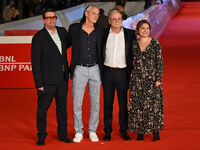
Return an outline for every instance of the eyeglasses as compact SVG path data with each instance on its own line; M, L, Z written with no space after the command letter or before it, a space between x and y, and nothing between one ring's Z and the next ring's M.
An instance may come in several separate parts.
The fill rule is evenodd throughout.
M47 20L49 21L58 19L57 18L57 16L50 16L43 18Z
M121 21L122 21L122 18L117 18L119 19L115 18L110 18L110 20L114 22Z

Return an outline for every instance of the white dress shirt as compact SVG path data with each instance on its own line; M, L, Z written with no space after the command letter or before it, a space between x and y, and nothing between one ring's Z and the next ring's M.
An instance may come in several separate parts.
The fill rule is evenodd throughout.
M109 67L116 68L124 68L126 67L125 50L125 46L124 31L122 27L120 32L116 34L117 33L112 32L111 27L110 29L106 44L105 56L105 60L104 65Z

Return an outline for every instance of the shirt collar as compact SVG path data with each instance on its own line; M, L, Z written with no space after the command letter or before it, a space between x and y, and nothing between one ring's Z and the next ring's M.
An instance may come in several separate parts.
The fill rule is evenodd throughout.
M122 26L121 29L119 33L122 32L124 32L124 30ZM112 32L111 27L110 28L109 32L112 33L113 33L115 32Z
M55 33L53 33L45 27L48 32L50 35L53 34L57 34L57 29L55 27Z

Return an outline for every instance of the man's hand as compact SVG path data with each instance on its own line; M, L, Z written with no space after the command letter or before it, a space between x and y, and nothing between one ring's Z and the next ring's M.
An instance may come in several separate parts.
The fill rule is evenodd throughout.
M41 88L37 88L39 89L37 90L44 91L44 87L39 87Z

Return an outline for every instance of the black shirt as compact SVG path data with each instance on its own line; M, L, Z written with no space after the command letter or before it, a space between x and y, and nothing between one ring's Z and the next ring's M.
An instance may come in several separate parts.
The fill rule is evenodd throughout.
M79 64L93 64L98 63L97 59L96 42L96 34L94 29L90 34L89 34L83 30L81 30L81 44L80 55Z

